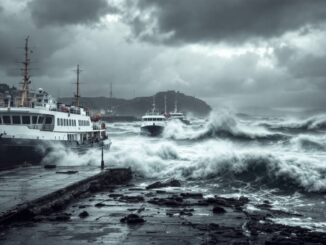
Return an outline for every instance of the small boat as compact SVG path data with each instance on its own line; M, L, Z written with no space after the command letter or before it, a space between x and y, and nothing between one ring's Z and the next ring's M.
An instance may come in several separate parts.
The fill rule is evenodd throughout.
M79 81L79 66L77 66L77 91L74 105L66 105L58 102L49 94L41 88L34 92L29 89L30 84L29 65L30 61L28 43L28 38L25 39L25 55L22 87L20 93L15 98L8 94L4 99L4 103L5 107L0 108L0 169L5 169L26 163L35 164L40 163L45 156L51 151L56 150L56 146L60 144L67 148L80 152L84 152L90 148L110 148L111 142L106 133L106 125L101 122L93 122L86 109L80 106Z
M175 104L174 111L169 113L166 113L167 120L170 121L178 120L187 125L190 125L190 121L185 117L184 113L178 111L177 103L177 99L175 99Z
M141 134L151 136L156 136L160 135L163 131L166 125L166 117L158 112L156 109L155 101L155 97L153 97L153 106L152 111L149 112L142 116L141 133Z

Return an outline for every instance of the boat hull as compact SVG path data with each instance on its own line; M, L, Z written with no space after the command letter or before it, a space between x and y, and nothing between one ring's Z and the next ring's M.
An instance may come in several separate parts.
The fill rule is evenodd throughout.
M160 125L145 125L147 126L142 126L141 129L141 133L142 135L153 136L157 136L161 135L164 129L164 127Z
M101 142L86 144L78 144L77 142L59 141L49 141L33 139L26 139L4 138L0 138L0 170L8 169L23 165L35 165L40 164L45 157L52 152L59 149L57 147L64 147L79 153L81 154L85 153L88 149L93 148L101 148L102 146L109 150L112 141L105 142L101 141Z

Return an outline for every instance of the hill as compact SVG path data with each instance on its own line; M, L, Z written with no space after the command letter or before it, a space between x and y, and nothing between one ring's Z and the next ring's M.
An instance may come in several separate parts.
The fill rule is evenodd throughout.
M109 109L108 107L113 107L116 114L121 115L130 115L139 117L143 115L152 108L153 96L148 97L137 97L133 99L128 100L124 99L101 97L81 97L81 104L85 107L89 108L93 110L105 110ZM177 98L178 110L187 113L191 113L198 116L207 116L210 111L211 111L211 107L204 101L194 97L186 95L182 93L173 91L168 91L164 92L160 92L155 95L156 105L157 109L164 113L164 95L167 99L167 111L169 112L174 110L175 99ZM59 101L67 104L71 104L74 98L60 98Z

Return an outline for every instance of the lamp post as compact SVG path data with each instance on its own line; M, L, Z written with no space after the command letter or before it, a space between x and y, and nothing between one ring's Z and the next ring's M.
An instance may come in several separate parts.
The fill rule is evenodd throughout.
M104 170L104 144L102 141L101 146L101 170Z

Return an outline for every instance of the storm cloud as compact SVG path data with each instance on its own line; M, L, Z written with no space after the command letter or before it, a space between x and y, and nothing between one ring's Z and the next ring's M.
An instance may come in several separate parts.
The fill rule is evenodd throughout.
M57 25L84 24L96 23L104 16L110 12L115 12L116 10L108 4L106 0L57 0L32 0L28 5L33 19L38 26Z
M144 40L156 42L159 41L172 44L181 43L214 42L219 42L223 41L235 43L241 43L248 40L272 38L280 36L287 32L297 30L304 27L309 28L316 26L326 20L326 2L322 0L307 1L305 0L248 0L244 1L240 0L204 0L200 1L178 0L138 0L135 8L140 11L130 15L128 21L132 25L135 36Z
M319 108L323 110L326 106L326 71L326 51L324 47L326 40L326 2L319 0L310 1L296 0L218 0L163 0L42 0L0 0L0 81L17 86L21 80L20 65L17 61L21 61L23 54L22 48L26 36L30 36L32 67L32 89L41 87L58 97L72 96L74 89L75 71L77 63L81 65L81 96L109 96L110 83L113 83L113 92L115 97L130 98L136 96L149 96L159 91L175 90L204 99L213 107L228 106L244 110L244 108L261 107L265 111L269 108L280 108L297 107L301 109Z

